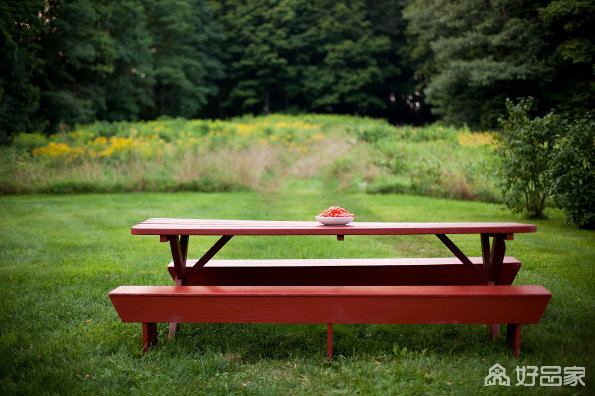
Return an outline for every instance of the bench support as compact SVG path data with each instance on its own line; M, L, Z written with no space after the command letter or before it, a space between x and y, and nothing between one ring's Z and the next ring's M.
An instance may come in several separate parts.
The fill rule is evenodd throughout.
M515 358L518 358L520 354L521 338L521 324L507 324L507 341L508 345L512 348L513 352Z
M327 327L327 361L329 361L332 359L333 351L333 324L328 322Z
M149 348L157 343L157 323L151 322L149 323L142 323L143 342L143 346L142 353L146 353Z
M332 358L333 324L381 323L392 324L463 324L508 323L507 339L517 357L520 351L521 324L538 323L551 297L551 293L541 286L482 286L294 286L290 287L276 286L122 286L110 292L110 298L123 322L143 322L143 352L157 342L157 323L185 322L191 323L327 323L327 359Z

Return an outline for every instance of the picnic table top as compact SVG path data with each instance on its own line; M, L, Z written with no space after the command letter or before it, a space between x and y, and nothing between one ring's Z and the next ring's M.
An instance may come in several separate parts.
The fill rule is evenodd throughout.
M363 222L355 221L349 224L340 226L324 225L314 221L282 221L248 220L198 219L163 218L150 218L132 227L131 231L133 235L409 235L432 234L508 234L536 232L536 225L510 222L463 222L459 223L445 222Z

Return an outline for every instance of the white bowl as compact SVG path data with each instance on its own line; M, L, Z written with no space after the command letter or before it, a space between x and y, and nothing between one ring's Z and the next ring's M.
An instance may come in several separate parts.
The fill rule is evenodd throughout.
M354 220L354 216L340 217L330 217L316 216L316 220L322 224L327 225L345 225L350 223Z

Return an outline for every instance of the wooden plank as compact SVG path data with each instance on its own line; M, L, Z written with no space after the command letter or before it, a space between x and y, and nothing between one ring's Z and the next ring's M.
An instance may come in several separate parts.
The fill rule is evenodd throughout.
M248 220L220 220L198 219L169 219L151 218L132 227L131 232L136 235L408 235L431 234L488 234L493 233L510 235L521 232L536 232L536 225L505 222L499 223L400 223L378 222L355 222L342 226L326 226L314 221L270 221Z
M187 273L185 279L187 285L363 285L477 285L485 283L484 277L470 273L456 257L447 258L398 258L376 259L308 259L222 260L212 259L202 268L196 268L197 260L186 260ZM503 285L512 284L521 266L521 262L513 257L505 257L499 281ZM482 257L469 257L470 261L478 269L482 269ZM174 262L169 262L168 269L173 279L175 276Z
M503 323L538 323L551 297L551 293L541 286L389 286L290 287L270 286L121 286L111 292L109 296L123 322L183 322L206 323L328 323L444 324Z

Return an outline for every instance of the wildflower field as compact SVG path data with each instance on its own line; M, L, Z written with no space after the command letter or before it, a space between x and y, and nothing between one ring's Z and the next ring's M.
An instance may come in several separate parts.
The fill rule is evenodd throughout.
M499 201L494 174L495 168L490 135L439 125L423 127L395 127L382 120L350 116L324 115L271 115L259 117L244 117L227 121L167 119L145 122L96 123L82 126L47 137L40 134L21 134L16 136L11 146L0 148L0 194L155 191L246 191L275 190L288 179L319 179L348 192L388 193L397 192L486 201Z

